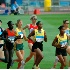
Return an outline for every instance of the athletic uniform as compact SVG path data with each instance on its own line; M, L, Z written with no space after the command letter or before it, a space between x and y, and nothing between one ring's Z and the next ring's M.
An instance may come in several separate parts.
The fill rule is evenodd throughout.
M32 52L34 52L34 48L35 49L39 48L42 52L43 50L43 43L42 45L44 38L44 30L42 28L40 33L36 28L35 30L35 38L36 42L35 42L32 47Z
M24 48L24 47L23 43L19 44L16 44L16 49L17 51L25 49ZM22 37L19 39L23 39L23 33L20 29L16 28L16 32L17 32L16 36L20 36L19 35Z
M68 40L67 42L67 34L65 32L64 37L65 38L60 37L59 34L57 36L59 45L60 43L61 45L61 47L59 48L56 47L56 57L58 55L67 56L66 48L63 47L67 44Z
M7 65L7 69L9 69L11 65L13 60L12 61L13 55L14 49L13 51L14 43L15 35L15 31L13 30L9 30L9 28L8 28L3 32L5 32L4 35L5 40L5 44L3 44L7 47L3 49L5 50L4 51L5 59L1 61L8 63ZM7 35L7 39L6 37Z
M69 29L68 27L65 31L65 32L69 37L70 33L69 35ZM55 61L56 65L57 63L59 60L59 59L56 55Z
M0 58L4 58L4 51L3 50L4 40L2 40L4 39L0 40ZM2 33L3 35L3 30L0 26L0 35L1 39L3 37Z
M31 33L33 30L38 28L37 25L35 26L31 24L29 26L29 32ZM33 43L31 44L35 43L31 40L28 40L28 43Z
M0 40L0 49L4 44L3 40ZM0 37L2 37L3 30L0 26Z
M6 43L7 50L8 49L10 50L13 49L14 45L15 33L15 31L13 29L12 31L7 28L6 30L8 34L8 40L10 41L9 44Z

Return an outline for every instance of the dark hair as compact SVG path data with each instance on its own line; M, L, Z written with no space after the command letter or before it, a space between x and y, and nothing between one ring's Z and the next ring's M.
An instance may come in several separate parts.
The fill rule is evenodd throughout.
M2 23L1 19L0 22Z
M1 1L0 4L1 6Z
M64 25L66 22L67 21L69 20L63 20Z
M64 26L63 25L58 28L60 31Z
M15 0L14 0L13 4L14 3L17 1Z
M14 23L12 21L8 21L7 25L8 24L9 25Z
M35 24L38 26L39 25L41 21L39 21Z

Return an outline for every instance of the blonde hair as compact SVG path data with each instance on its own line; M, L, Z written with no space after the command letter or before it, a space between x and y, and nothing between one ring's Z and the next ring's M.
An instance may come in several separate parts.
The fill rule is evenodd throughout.
M18 19L16 25L17 28L19 23L19 22L22 20Z
M37 19L37 16L36 15L32 15L30 18L31 21L33 18Z

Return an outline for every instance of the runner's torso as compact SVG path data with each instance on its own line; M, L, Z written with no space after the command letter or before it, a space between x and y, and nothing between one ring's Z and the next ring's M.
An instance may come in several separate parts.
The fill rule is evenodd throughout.
M29 32L30 34L33 30L38 29L37 25L29 24ZM35 36L31 36L31 38L34 42L35 40ZM30 40L29 41L30 43ZM32 41L32 43L33 43L33 42Z
M22 38L23 40L23 35L24 35L22 31L20 29L16 28L16 33L17 31L16 36L19 36L20 34L21 38L20 39L16 39L18 40L16 41L18 45L19 44L23 43L23 42Z

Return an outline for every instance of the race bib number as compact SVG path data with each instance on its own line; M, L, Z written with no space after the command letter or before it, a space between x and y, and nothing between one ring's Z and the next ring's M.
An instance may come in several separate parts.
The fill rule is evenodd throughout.
M36 36L36 41L38 42L42 42L44 40L44 36Z
M38 42L41 42L45 39L41 38L36 38L37 43Z
M67 42L60 42L62 48L63 47L68 44L67 43Z
M8 39L12 42L10 43L14 43L14 41L15 37L8 37Z
M20 37L23 38L23 33L22 32L18 32L18 35L22 36Z

